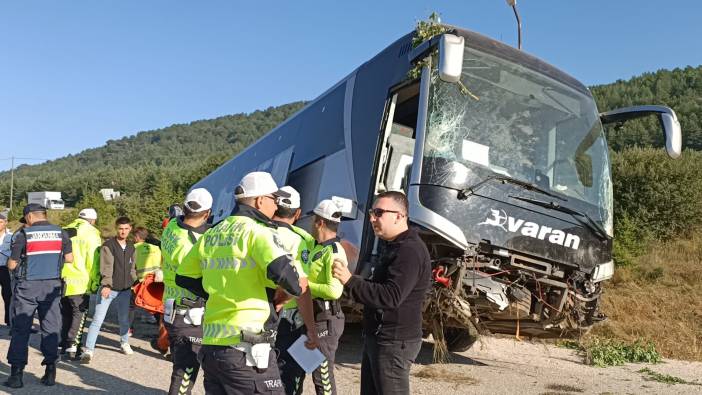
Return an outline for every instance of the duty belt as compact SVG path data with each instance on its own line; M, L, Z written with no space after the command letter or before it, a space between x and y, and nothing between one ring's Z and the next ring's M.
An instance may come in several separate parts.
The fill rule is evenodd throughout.
M224 338L238 337L241 344L242 343L248 343L254 345L264 343L274 344L278 332L271 330L256 333L244 330L240 330L237 326L215 323L203 324L203 337ZM236 348L234 344L228 347Z
M240 343L230 346L246 355L246 365L254 367L257 371L262 372L266 370L269 366L269 358L271 349L275 342L277 332L272 330L264 331L260 333L255 333L244 330L240 331Z
M191 308L198 308L205 307L205 301L200 298L196 300L191 299L186 297L180 298L180 304L176 304L174 307L174 313L181 316L186 315Z
M240 342L252 344L252 345L264 343L274 344L276 340L277 335L277 331L270 330L259 333L255 333L244 330L242 330L240 336Z
M341 313L341 306L338 300L333 300L313 299L313 305L315 316L321 314L330 313L333 317Z
M178 307L195 308L200 308L205 307L206 303L204 299L197 297L196 299L192 299L187 297L182 297L180 300L180 306Z
M251 346L253 346L249 343L241 342L240 343L230 346L231 348L235 349L244 353L250 352Z
M189 308L185 307L181 307L179 306L174 308L174 311L176 315L180 315L183 316L187 314L189 310Z

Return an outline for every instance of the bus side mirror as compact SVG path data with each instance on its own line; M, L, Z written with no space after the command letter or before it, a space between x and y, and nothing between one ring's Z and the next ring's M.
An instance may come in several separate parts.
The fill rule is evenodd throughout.
M465 42L463 37L450 34L443 34L439 44L439 76L441 80L452 83L459 82L462 73L464 48Z
M681 153L682 133L680 124L675 114L671 109L671 113L660 113L660 121L666 136L666 149L670 157L675 158L680 157Z
M669 156L675 159L680 157L682 140L681 127L676 115L674 111L670 108L665 106L649 105L645 106L638 106L622 108L599 114L603 124L616 123L622 123L632 119L638 118L650 115L657 115L666 138L666 150Z

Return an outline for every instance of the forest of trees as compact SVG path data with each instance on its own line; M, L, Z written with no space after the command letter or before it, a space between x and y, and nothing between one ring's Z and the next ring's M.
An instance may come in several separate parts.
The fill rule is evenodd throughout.
M165 207L180 200L190 186L302 107L302 101L247 114L239 114L184 124L108 141L104 146L38 165L22 165L15 170L15 205L20 206L28 191L60 190L69 206L84 207L90 205L100 207L104 226L116 215L128 214L141 224L158 233ZM692 217L672 212L670 202L675 202L690 213L702 213L702 183L694 179L702 170L702 155L696 151L702 150L702 66L648 73L625 81L591 87L600 111L641 104L661 104L671 106L678 114L684 135L683 146L686 150L681 161L669 161L659 148L663 146L663 137L654 117L607 130L611 151L615 184L615 226L620 234L617 249L620 258L636 252L641 243L652 238L664 240L696 230L698 214ZM113 188L122 192L123 196L113 204L103 202L97 191L103 188ZM9 171L0 174L0 202L5 205L9 198Z

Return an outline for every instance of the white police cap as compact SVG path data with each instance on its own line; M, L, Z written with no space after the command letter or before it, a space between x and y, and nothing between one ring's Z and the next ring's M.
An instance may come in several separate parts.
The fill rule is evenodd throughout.
M202 212L211 209L213 201L211 194L204 188L197 188L192 190L187 194L184 202L184 206L190 211L194 213Z
M78 217L83 219L90 220L97 220L97 213L95 209L91 208L87 208L83 209L79 212Z
M280 197L278 200L278 206L285 207L291 209L296 209L300 208L301 200L300 195L293 187L289 186L283 186L280 190L285 192L289 194L289 197Z
M315 214L321 217L334 222L340 222L342 214L340 207L333 201L329 199L325 199L320 201L313 211Z
M241 180L239 184L235 189L235 196L237 199L244 198L264 196L270 194L280 197L290 197L289 193L279 189L273 177L268 172L257 172L259 171L246 174Z

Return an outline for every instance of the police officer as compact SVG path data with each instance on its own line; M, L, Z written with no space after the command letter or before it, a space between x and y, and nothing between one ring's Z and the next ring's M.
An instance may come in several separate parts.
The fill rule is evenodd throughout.
M159 323L159 328L158 337L151 341L151 346L162 354L168 358L172 356L169 353L170 344L169 343L167 331L162 318ZM179 204L173 204L167 208L168 215L169 216L162 221L162 230L166 228L172 219L176 218L180 218L184 216L183 210ZM173 272L173 284L175 284L174 279L175 274Z
M11 374L5 385L12 388L23 388L23 371L28 361L28 344L34 313L38 310L41 333L41 350L44 357L42 364L46 366L41 382L46 385L51 386L55 384L59 337L61 329L61 317L59 303L62 291L61 270L64 262L71 263L73 259L70 237L61 228L48 222L45 208L37 204L29 204L24 207L22 222L27 224L14 239L11 249L11 257L8 261L8 269L16 270L11 310L12 321L11 338L8 354L8 361L11 366Z
M175 283L176 270L186 255L195 243L208 228L206 221L210 214L213 199L210 193L204 188L196 188L187 194L184 205L184 216L177 217L171 220L162 234L161 244L163 260L164 294L163 299L165 308L164 321L168 334L173 365L169 391L169 395L190 394L195 384L200 367L197 357L202 341L202 326L192 322L189 317L189 307L183 304L183 299L201 302L199 297Z
M337 390L333 373L336 349L344 328L344 317L339 301L343 291L343 286L339 280L332 276L334 261L347 265L346 255L338 237L337 232L341 217L341 210L332 200L324 199L313 209L314 219L312 232L316 242L309 255L307 269L308 283L312 294L315 317L315 330L319 339L319 347L326 359L312 374L317 395L337 394ZM285 364L281 368L281 373L287 394L302 394L305 371L285 352L281 351L281 355L285 360ZM285 349L296 340L295 331L284 332L283 328L288 324L282 319L280 332L289 334L290 338L284 340L285 345L281 344Z
M273 216L273 221L277 227L276 232L278 239L281 243L284 250L294 258L294 263L300 277L306 278L306 268L305 268L311 247L314 246L314 239L308 232L301 228L294 225L301 215L300 204L300 195L292 186L283 186L280 191L288 193L291 197L279 197L277 202L278 208ZM284 302L276 306L276 310L282 313L292 313L285 309L294 309L296 317L302 323L302 316L297 313L297 303L295 299L288 297L278 302ZM282 314L281 318L285 318Z
M153 274L155 277L161 270L162 255L159 241L149 234L148 230L143 227L136 227L133 232L135 255L135 269L138 282L142 283L148 275ZM135 296L133 293L130 308L130 328L133 328L134 318L136 314L136 307L134 303ZM142 316L142 320L155 325L158 322L154 316L150 314ZM159 245L154 244L155 240ZM159 282L161 281L159 276Z
M280 189L290 195L290 197L279 197L277 203L278 208L273 216L273 220L278 227L277 233L286 250L294 257L298 258L303 267L306 263L310 248L315 244L314 238L305 230L295 225L301 214L300 205L301 201L299 192L290 186L285 186ZM291 299L290 304L295 305L295 301Z
M159 246L149 242L153 237L150 238L150 235L147 229L143 227L137 227L134 231L135 265L138 282L143 282L146 276L156 272L161 268L162 254Z
M86 315L89 305L89 294L94 285L90 283L95 280L95 273L99 272L97 262L100 247L102 243L100 232L94 225L97 219L97 212L92 208L87 208L80 211L77 219L67 225L64 229L71 239L74 260L71 264L64 265L61 275L65 285L64 295L61 299L62 325L61 337L62 341L61 348L61 353L66 355L73 360L78 354L85 323Z
M307 266L310 252L315 243L314 238L306 231L294 225L301 215L300 203L300 195L295 189L289 186L285 186L280 189L290 194L290 198L278 198L278 207L273 218L278 226L277 233L285 250L299 260L305 276L308 270ZM289 368L291 363L297 365L287 350L300 336L305 333L305 328L295 300L291 300L284 305L280 314L281 318L278 329L275 347L279 354L278 363L282 381L287 393L291 393L292 388L302 388L301 382L299 382L300 376L297 371Z
M306 281L300 278L290 255L286 253L275 231L277 227L270 219L276 211L278 197L289 197L289 193L279 190L270 174L263 172L252 172L243 177L235 191L237 211L206 232L196 243L178 268L175 283L207 299L203 325L203 345L198 356L204 372L204 384L207 394L221 394L284 393L275 359L276 355L271 346L275 341L278 316L274 306L279 303L277 287L290 295L297 296L299 308L307 323L313 324L312 308ZM309 341L306 345L313 349L316 345L317 337L315 331L308 331Z

